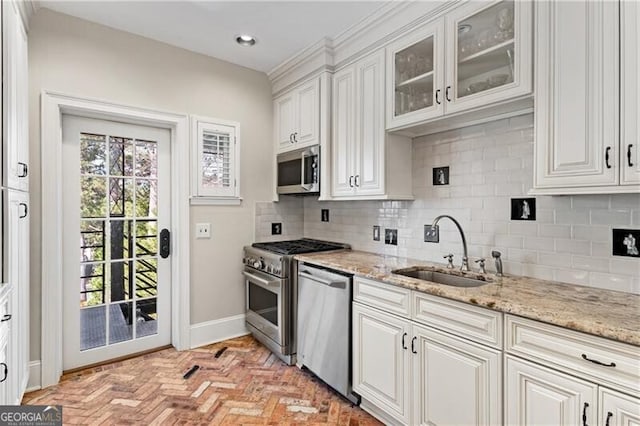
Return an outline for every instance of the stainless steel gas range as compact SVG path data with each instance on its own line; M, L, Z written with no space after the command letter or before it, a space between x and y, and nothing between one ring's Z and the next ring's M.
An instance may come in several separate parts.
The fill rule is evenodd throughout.
M257 243L244 247L243 263L246 292L246 325L256 339L262 343L287 364L292 365L296 363L296 332L295 328L297 313L297 264L292 257L297 254L344 249L349 248L348 245L309 239Z

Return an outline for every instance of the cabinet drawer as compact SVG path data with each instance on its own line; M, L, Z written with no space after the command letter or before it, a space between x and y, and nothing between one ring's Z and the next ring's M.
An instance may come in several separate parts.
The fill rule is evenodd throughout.
M552 367L559 367L576 375L629 392L635 395L640 395L640 348L606 339L523 318L507 315L506 319L505 350L509 353L525 357Z
M409 318L410 314L410 298L411 292L410 290L388 284L378 282L364 278L356 277L354 281L353 299L364 304L375 307Z
M413 292L413 319L426 325L497 348L502 349L503 313L497 312L423 293Z

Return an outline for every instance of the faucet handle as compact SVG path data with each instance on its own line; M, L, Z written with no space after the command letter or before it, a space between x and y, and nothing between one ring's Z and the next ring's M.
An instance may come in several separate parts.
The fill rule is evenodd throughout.
M442 257L448 260L448 263L447 268L450 269L454 269L453 262L454 255L450 253Z
M482 258L475 260L475 263L478 263L479 268L480 272L481 273L485 274L486 272L485 265L486 259Z

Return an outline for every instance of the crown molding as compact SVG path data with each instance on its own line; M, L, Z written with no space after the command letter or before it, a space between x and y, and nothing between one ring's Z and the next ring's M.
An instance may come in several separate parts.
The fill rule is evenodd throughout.
M39 2L35 0L14 0L21 17L25 30L28 32L30 28L30 22L31 18L37 11L40 7Z
M409 0L397 0L386 2L380 7L333 38L326 37L297 53L274 68L267 74L272 83L272 91L274 95L293 86L305 78L323 71L332 71L354 61L374 49L382 47L397 37L426 22L440 15L445 11L459 4L462 0L441 0L431 1Z

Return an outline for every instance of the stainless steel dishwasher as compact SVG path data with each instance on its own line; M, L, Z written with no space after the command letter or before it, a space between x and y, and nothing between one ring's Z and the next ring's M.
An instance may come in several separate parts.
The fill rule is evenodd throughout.
M359 404L359 398L351 392L351 315L352 277L333 271L316 267L300 262L298 269L297 355L297 363L299 367L305 367L352 402Z

